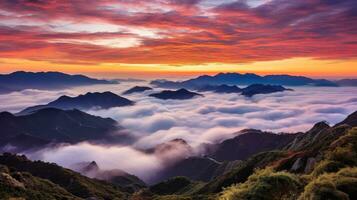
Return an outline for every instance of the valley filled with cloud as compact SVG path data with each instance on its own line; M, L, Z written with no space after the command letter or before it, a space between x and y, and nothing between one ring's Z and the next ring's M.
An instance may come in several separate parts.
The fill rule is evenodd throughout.
M257 129L279 133L293 133L307 131L317 122L326 121L332 125L342 120L351 112L357 109L357 88L351 87L290 87L294 90L276 93L255 95L249 98L238 94L220 94L209 92L202 92L204 96L186 100L161 100L149 96L149 94L163 90L159 88L141 93L136 93L129 95L122 95L122 92L135 85L149 85L144 82L122 82L121 84L88 86L54 91L32 90L25 90L4 95L0 95L1 111L10 111L15 113L29 106L48 103L62 95L75 96L89 91L94 92L111 91L135 102L134 106L119 107L98 110L94 109L85 111L93 115L115 119L119 125L136 138L134 142L126 144L107 144L86 142L72 145L65 144L33 152L24 152L31 158L54 162L66 167L72 168L77 162L85 162L96 161L101 168L107 170L120 169L137 176L148 182L161 170L172 163L177 159L192 155L200 155L204 153L203 144L216 143L235 136L243 129ZM179 146L170 150L169 154L155 153L145 151L161 144L176 139L184 139L194 150L189 153L186 148Z

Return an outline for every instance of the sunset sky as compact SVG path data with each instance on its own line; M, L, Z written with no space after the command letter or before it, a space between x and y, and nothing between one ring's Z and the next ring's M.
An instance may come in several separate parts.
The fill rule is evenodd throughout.
M108 76L112 77L193 75L206 73L210 74L220 72L251 72L261 74L289 74L336 78L347 77L357 77L357 0L351 0L218 0L93 0L0 0L0 73L6 73L18 70L35 71L59 71L71 73L82 73L97 76Z

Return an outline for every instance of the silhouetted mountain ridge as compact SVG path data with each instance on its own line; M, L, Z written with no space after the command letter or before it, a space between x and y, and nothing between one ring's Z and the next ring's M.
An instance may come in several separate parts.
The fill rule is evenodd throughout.
M252 84L247 87L242 89L242 93L241 94L248 97L251 97L257 94L268 94L278 92L289 91L293 91L290 89L284 88L283 86L277 85L270 85L256 84Z
M258 137L258 146L277 146L277 150L262 152L252 155L241 161L232 161L218 162L208 156L185 158L167 170L163 175L170 179L145 189L145 188L133 194L125 188L116 186L109 183L88 178L57 165L38 161L30 161L25 157L8 154L0 155L0 198L20 197L29 198L36 194L37 199L131 199L155 199L159 200L176 199L204 199L211 200L219 198L228 200L243 199L285 199L289 198L296 199L355 199L356 195L357 153L357 128L355 124L357 117L356 111L341 122L332 127L324 122L316 123L308 132L291 135L276 134L253 130L246 130L240 135L227 140L235 145L228 145L232 152L240 148L245 148ZM0 117L10 118L17 117L8 113L1 113ZM205 180L205 182L199 181L193 181L184 177L171 177L176 175L191 177L196 180ZM89 169L98 169L97 164L89 163ZM174 142L185 144L184 140L178 139ZM268 138L272 143L263 140L264 136ZM277 137L282 137L281 143L275 140L281 140ZM225 146L225 141L218 144Z
M45 108L56 108L65 110L80 109L78 110L99 109L106 109L114 107L129 106L134 104L134 102L110 92L105 92L101 93L97 92L93 93L88 92L88 93L76 97L62 96L56 100L44 105L35 106L27 108L17 114L22 115L32 113L38 110Z
M18 71L8 74L0 74L0 83L1 87L6 88L7 92L16 91L27 89L44 89L48 90L57 89L61 89L70 87L79 86L98 84L112 84L118 82L113 81L101 80L92 78L82 75L71 75L63 73L57 72L32 72Z
M152 90L152 88L144 86L135 86L123 92L124 96L125 95L136 93L143 92L148 90Z
M181 89L177 90L165 90L161 92L148 95L156 98L165 100L172 99L180 100L191 99L195 97L202 96L201 94L189 91L185 89Z
M103 118L91 115L78 110L68 110L66 111L54 108L45 108L28 115L20 116L16 116L7 112L0 113L0 120L1 136L0 143L3 145L9 144L10 145L16 146L20 149L27 147L39 148L38 144L49 143L53 142L58 143L66 142L75 143L82 141L89 141L93 140L113 142L117 142L129 140L130 136L125 133L119 134L122 128L117 123L115 120L108 118ZM17 141L16 138L22 135L26 135L27 140L23 140ZM29 144L21 144L28 140ZM30 142L34 140L38 142Z
M86 176L100 180L106 181L113 184L125 189L127 191L134 192L146 187L146 183L134 175L128 173L124 171L119 169L111 170L104 170L100 169L99 165L94 161L86 163L78 163L76 168L76 172L77 171Z
M357 86L357 79L343 79L335 81L338 85L343 86Z
M244 160L260 152L273 150L282 148L294 139L297 136L294 134L278 134L251 129L246 129L237 134L238 136L224 141L218 144L214 145L214 152L209 155L211 157L217 160L221 161L225 161Z
M331 81L323 79L313 79L301 76L281 75L274 75L260 76L255 74L249 73L245 74L235 73L219 73L219 74L212 76L205 75L195 78L183 81L174 82L176 81L158 80L152 81L151 84L161 87L166 88L185 88L189 89L198 88L202 86L209 85L220 85L224 84L229 85L240 85L263 84L277 85L290 86L338 86L337 84Z
M223 84L221 85L206 85L201 87L197 89L200 92L204 92L209 91L217 93L241 93L242 91L242 89L237 86L233 85L233 86Z

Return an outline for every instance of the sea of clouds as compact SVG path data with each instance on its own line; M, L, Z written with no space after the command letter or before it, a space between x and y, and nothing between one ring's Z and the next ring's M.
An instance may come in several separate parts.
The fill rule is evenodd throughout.
M136 142L127 146L114 145L108 146L96 144L82 143L74 145L68 145L42 150L28 156L35 158L57 163L64 166L69 167L78 162L96 161L102 169L120 169L136 175L143 179L148 181L167 164L167 155L164 159L161 155L145 153L139 149L151 148L174 139L180 138L186 140L199 154L201 144L208 143L215 143L236 136L238 131L247 128L261 129L266 131L290 133L305 131L309 129L317 122L326 121L332 125L341 121L349 114L357 110L357 87L293 87L294 91L288 91L264 95L256 95L251 98L236 94L217 94L209 92L201 93L205 96L187 100L162 100L149 97L148 94L163 90L157 87L152 91L123 96L136 102L135 106L113 108L105 110L91 110L85 111L91 114L116 119L119 124L138 137ZM4 95L0 95L0 111L17 112L29 106L47 103L56 99L62 95L74 96L88 92L97 92L110 91L119 95L124 91L135 85L147 85L147 83L126 82L116 85L103 85L80 87L58 91L27 90Z

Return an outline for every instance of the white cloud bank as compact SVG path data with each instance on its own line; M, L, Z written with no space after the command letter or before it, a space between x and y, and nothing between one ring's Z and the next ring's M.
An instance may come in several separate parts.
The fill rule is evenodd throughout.
M189 100L171 100L165 101L146 96L153 92L159 91L159 88L152 91L124 96L137 102L135 106L121 107L104 110L92 110L87 112L92 114L115 119L124 127L140 138L132 147L90 145L86 143L42 151L42 159L54 162L68 167L72 162L90 161L95 160L104 168L118 168L138 176L146 180L162 168L162 160L156 156L143 153L134 148L150 148L158 144L179 138L186 140L192 147L198 147L203 143L217 142L227 138L233 137L236 132L245 128L251 128L277 132L293 132L306 131L319 121L327 121L333 124L341 121L349 114L357 110L357 88L349 87L299 87L294 90L266 95L257 95L250 98L235 94L222 94L204 93L205 96ZM63 94L74 95L87 92L104 91L109 90L118 94L132 86L128 84L87 87L77 88L55 92L51 91L28 90L0 96L0 110L18 111L28 106L45 103Z

